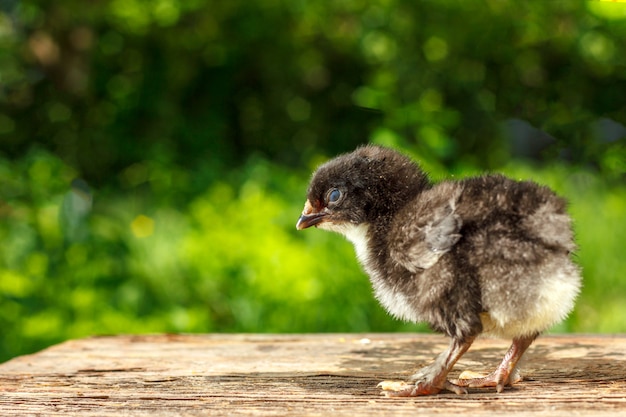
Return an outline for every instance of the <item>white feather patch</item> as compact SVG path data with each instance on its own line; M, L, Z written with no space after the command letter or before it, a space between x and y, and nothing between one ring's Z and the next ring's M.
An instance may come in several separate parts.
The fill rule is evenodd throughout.
M516 316L506 309L499 311L492 310L488 313L481 314L484 334L505 338L511 338L531 335L546 330L565 319L574 307L574 301L580 290L579 271L572 265L571 270L559 270L548 276L542 282L542 287L538 291L539 296L533 305L529 305L522 317Z
M389 313L397 318L415 322L420 321L420 318L414 312L405 296L388 285L387 280L383 277L371 266L370 262L371 256L368 237L369 225L364 223L358 225L350 224L334 224L330 222L323 222L317 227L336 232L345 236L354 246L357 258L370 278L374 291L376 297L383 306Z

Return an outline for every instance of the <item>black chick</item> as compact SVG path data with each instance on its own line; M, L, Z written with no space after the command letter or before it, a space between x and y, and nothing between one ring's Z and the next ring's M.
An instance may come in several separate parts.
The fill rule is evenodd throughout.
M312 177L304 210L295 227L303 229L313 226L341 233L354 244L357 256L370 278L376 297L392 316L414 322L425 321L435 330L452 338L449 347L430 364L413 375L411 384L381 383L382 389L390 396L413 396L433 394L445 389L458 393L467 393L465 387L495 387L498 392L520 379L515 367L525 351L539 334L565 318L572 309L581 285L580 270L570 259L575 246L565 201L547 188L528 181L517 182L500 175L491 175L432 184L418 166L405 156L393 150L376 146L364 146L351 153L342 155L320 166ZM512 344L498 368L486 377L448 381L448 372L481 333L512 339Z

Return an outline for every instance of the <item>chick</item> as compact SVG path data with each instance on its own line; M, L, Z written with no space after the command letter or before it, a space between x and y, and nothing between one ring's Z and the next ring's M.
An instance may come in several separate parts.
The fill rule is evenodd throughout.
M529 181L515 181L500 175L489 175L433 184L419 167L407 157L391 149L369 145L335 158L319 167L311 179L303 212L296 225L298 230L313 226L340 233L353 243L359 261L369 276L376 297L392 316L412 322L427 322L432 329L451 337L449 347L430 364L413 375L410 383L381 382L380 386L388 396L417 396L437 393L443 390L466 394L466 387L495 387L498 393L520 379L515 367L523 354L539 334L565 318L572 309L581 285L580 270L571 258L575 245L565 201L548 188ZM448 373L481 333L513 340L511 346L496 370L484 377L448 380Z

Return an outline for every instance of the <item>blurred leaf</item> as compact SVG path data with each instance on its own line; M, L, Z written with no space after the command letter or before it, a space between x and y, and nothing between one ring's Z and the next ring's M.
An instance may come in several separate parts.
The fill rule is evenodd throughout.
M352 0L335 2L178 0L85 2L66 0L54 2L7 2L0 13L0 314L0 361L66 339L96 333L186 331L358 331L425 330L424 326L396 322L372 298L369 282L357 264L351 245L339 236L313 231L296 233L294 224L301 210L311 169L332 156L368 141L394 147L415 158L433 179L466 177L488 171L504 171L515 178L530 178L551 186L570 199L580 249L577 254L586 282L575 313L557 331L625 332L626 315L617 295L626 290L622 245L625 239L626 117L625 88L626 17L623 4L592 1L565 2Z

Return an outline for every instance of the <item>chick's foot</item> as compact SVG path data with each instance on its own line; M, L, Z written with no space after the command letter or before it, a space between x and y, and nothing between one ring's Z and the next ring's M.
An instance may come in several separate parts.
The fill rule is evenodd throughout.
M484 377L472 378L460 378L451 382L459 386L473 388L488 387L496 387L496 391L499 393L503 391L504 387L520 381L522 378L516 368L518 362L524 353L538 335L533 335L514 339L509 349L497 369L492 373Z
M449 381L445 381L442 387L436 387L433 383L425 381L410 382L398 381L383 381L377 385L383 390L383 394L388 397L413 397L436 394L443 390L447 390L459 394L467 394L467 390L464 388L454 384Z
M516 368L509 374L499 369L486 376L470 376L475 373L469 372L463 372L459 377L459 379L454 379L450 382L461 387L473 388L496 387L497 392L502 392L505 386L511 386L514 384L523 380L523 378Z
M447 380L447 375L457 361L470 347L475 337L468 337L464 339L452 339L448 348L437 357L434 362L429 365L422 368L410 377L411 382L384 381L377 385L383 389L383 393L389 397L413 397L425 395L437 394L443 390L447 390L459 394L468 394L466 389Z

